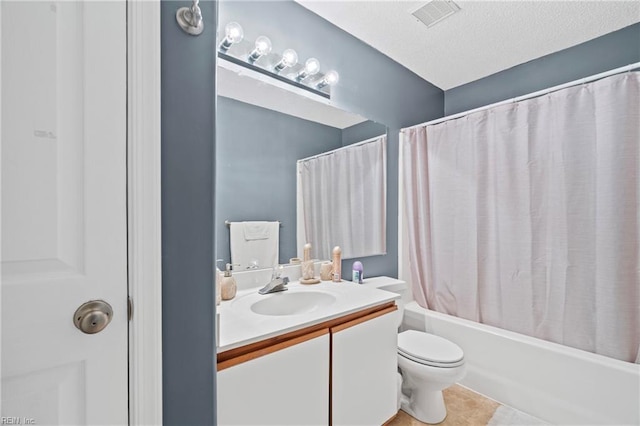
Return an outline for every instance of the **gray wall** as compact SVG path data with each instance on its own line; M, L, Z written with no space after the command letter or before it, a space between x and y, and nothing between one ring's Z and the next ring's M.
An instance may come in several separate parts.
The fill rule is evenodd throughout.
M529 93L589 76L640 61L640 23L639 23L575 46L514 67L479 80L445 91L445 116Z
M340 73L340 82L332 90L332 99L339 108L356 113L387 126L389 130L388 150L387 255L364 259L365 276L384 275L397 276L397 256L398 138L399 128L441 117L444 110L444 92L427 82L389 58L292 1L221 1L219 7L220 27L231 21L237 21L243 26L246 39L253 40L260 34L267 35L272 41L275 51L281 52L287 48L295 49L302 60L312 56L320 60L322 70L335 69ZM345 261L343 268L345 278L349 276L351 261Z
M345 146L363 141L375 137L386 134L387 130L386 126L372 121L366 121L361 123L351 126L342 130L342 145Z
M206 24L204 33L198 37L187 36L177 25L175 19L176 10L188 2L162 1L161 6L161 79L162 101L161 111L162 153L162 281L163 397L163 416L165 425L211 425L215 423L215 340L213 277L212 266L213 254L213 203L215 88L215 41L216 3L212 1L200 1Z
M216 257L230 262L229 243L229 230L223 221L261 220L280 221L282 225L280 232L280 263L287 263L290 258L297 256L296 241L296 160L341 147L342 138L340 129L313 122L223 97L218 97L216 149L217 159L216 188Z

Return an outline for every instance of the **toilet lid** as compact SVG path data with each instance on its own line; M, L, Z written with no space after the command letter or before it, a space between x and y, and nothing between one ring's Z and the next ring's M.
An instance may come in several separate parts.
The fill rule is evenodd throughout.
M398 334L398 352L402 355L412 360L423 364L441 367L453 367L462 364L464 356L462 349L456 344L441 337L431 334L414 330L408 330Z

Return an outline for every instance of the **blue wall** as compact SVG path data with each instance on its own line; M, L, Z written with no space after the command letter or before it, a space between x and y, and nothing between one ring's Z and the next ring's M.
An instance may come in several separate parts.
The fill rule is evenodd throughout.
M214 189L215 45L216 2L201 0L200 5L206 21L205 31L198 38L182 33L175 20L176 10L188 2L162 1L161 7L161 82L162 104L161 108L162 190L162 272L163 406L164 425L211 425L215 423L215 340L213 274L212 268L214 236L212 226Z
M397 256L398 140L399 128L441 117L444 110L444 92L374 49L294 2L290 1L221 1L219 7L220 27L231 21L236 21L243 25L246 40L254 40L260 35L266 35L272 40L274 51L282 52L286 48L294 48L303 60L312 56L320 60L322 70L336 69L340 74L340 81L332 90L332 100L336 106L387 126L389 130L388 151L387 234L387 255L362 259L367 276L384 275L397 276ZM350 275L351 260L343 264L344 278Z
M640 23L633 25L586 42L514 67L458 87L445 91L445 116L496 102L530 93L593 75L640 61Z
M384 125L371 121L367 121L349 127L342 130L342 145L345 146L356 143L382 135L387 133L387 129Z
M223 97L218 97L216 151L217 157L216 190L216 257L230 262L229 243L229 229L225 226L224 221L261 220L280 221L282 225L280 232L280 263L287 263L291 257L297 257L296 240L296 160L341 147L342 133L339 129Z

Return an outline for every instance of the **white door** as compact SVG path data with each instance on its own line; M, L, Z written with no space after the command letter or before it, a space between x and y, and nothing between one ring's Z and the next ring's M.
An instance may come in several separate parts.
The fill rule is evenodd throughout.
M39 424L126 424L128 420L127 353L126 151L126 4L122 2L61 2L1 1L1 191L2 290L1 310L2 330L1 345L2 399L1 414L4 423ZM86 335L73 324L74 311L85 302L98 299L108 302L113 308L112 322L100 333Z

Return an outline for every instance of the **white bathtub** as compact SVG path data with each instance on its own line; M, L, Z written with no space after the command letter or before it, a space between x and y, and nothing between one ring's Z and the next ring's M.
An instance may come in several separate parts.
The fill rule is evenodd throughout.
M628 363L470 321L424 309L411 301L405 307L404 328L429 332L446 338L458 344L464 350L467 367L467 373L461 384L502 403L551 423L560 424L640 425L640 365Z

